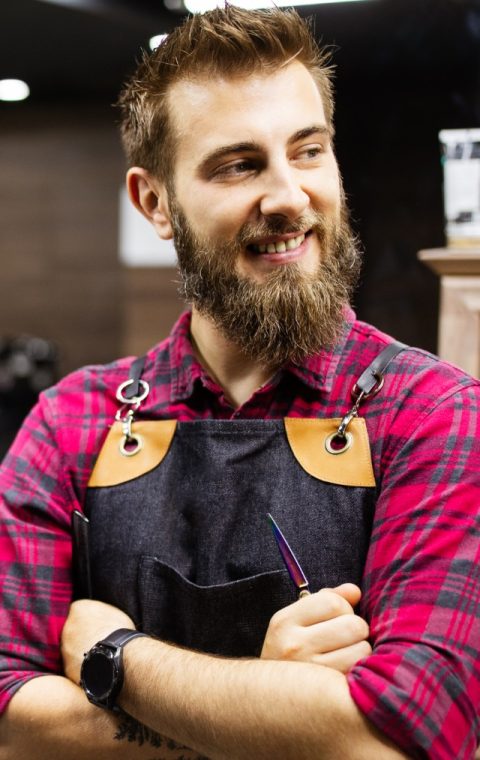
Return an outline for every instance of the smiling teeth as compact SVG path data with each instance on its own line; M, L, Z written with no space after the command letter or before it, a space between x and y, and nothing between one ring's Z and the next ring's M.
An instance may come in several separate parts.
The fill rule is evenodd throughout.
M293 250L301 245L305 239L305 234L302 234L297 237L289 239L286 241L279 241L275 243L270 243L266 245L253 245L254 249L260 253L282 253Z

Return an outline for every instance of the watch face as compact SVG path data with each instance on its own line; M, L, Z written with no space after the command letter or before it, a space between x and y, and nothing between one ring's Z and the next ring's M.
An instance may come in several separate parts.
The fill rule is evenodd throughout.
M109 697L116 680L117 668L113 658L113 653L92 650L84 660L82 668L81 679L85 689L90 693L93 698L100 701Z

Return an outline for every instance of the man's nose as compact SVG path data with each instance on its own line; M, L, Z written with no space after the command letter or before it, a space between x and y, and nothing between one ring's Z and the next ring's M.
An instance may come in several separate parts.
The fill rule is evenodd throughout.
M286 165L264 172L264 186L260 203L260 211L263 216L278 215L291 219L297 219L310 204L309 196L302 187L298 171Z

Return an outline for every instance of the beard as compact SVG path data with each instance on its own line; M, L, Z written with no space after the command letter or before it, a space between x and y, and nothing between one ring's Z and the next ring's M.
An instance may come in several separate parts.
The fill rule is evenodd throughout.
M218 330L248 357L271 367L278 367L287 362L301 363L305 358L335 345L344 325L344 312L359 278L360 256L356 240L349 226L345 206L343 206L340 220L330 221L313 209L292 224L279 217L266 218L258 224L246 223L232 241L216 243L203 239L191 227L175 196L170 194L171 219L181 278L179 294L200 313L210 319ZM307 229L316 234L322 252L315 273L306 273L294 262L276 267L258 282L236 272L237 262L250 241L278 234L299 233Z

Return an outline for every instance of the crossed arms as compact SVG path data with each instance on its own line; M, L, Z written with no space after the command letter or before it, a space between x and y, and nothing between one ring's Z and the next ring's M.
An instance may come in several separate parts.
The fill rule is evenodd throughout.
M95 756L99 760L148 758L152 760L188 760L202 756L232 760L279 757L283 759L344 758L390 760L406 757L365 719L352 700L344 673L361 657L369 654L368 625L352 611L360 592L349 583L334 591L324 590L287 607L272 618L261 659L223 659L185 650L148 638L134 640L124 649L125 683L118 702L124 710L141 723L154 729L143 734L143 743L122 741L122 720L88 703L78 684L82 653L117 627L134 627L132 622L122 611L99 602L82 600L73 604L61 638L66 677L46 676L29 681L15 694L0 725L0 759L31 760L33 751L37 760L81 760Z

